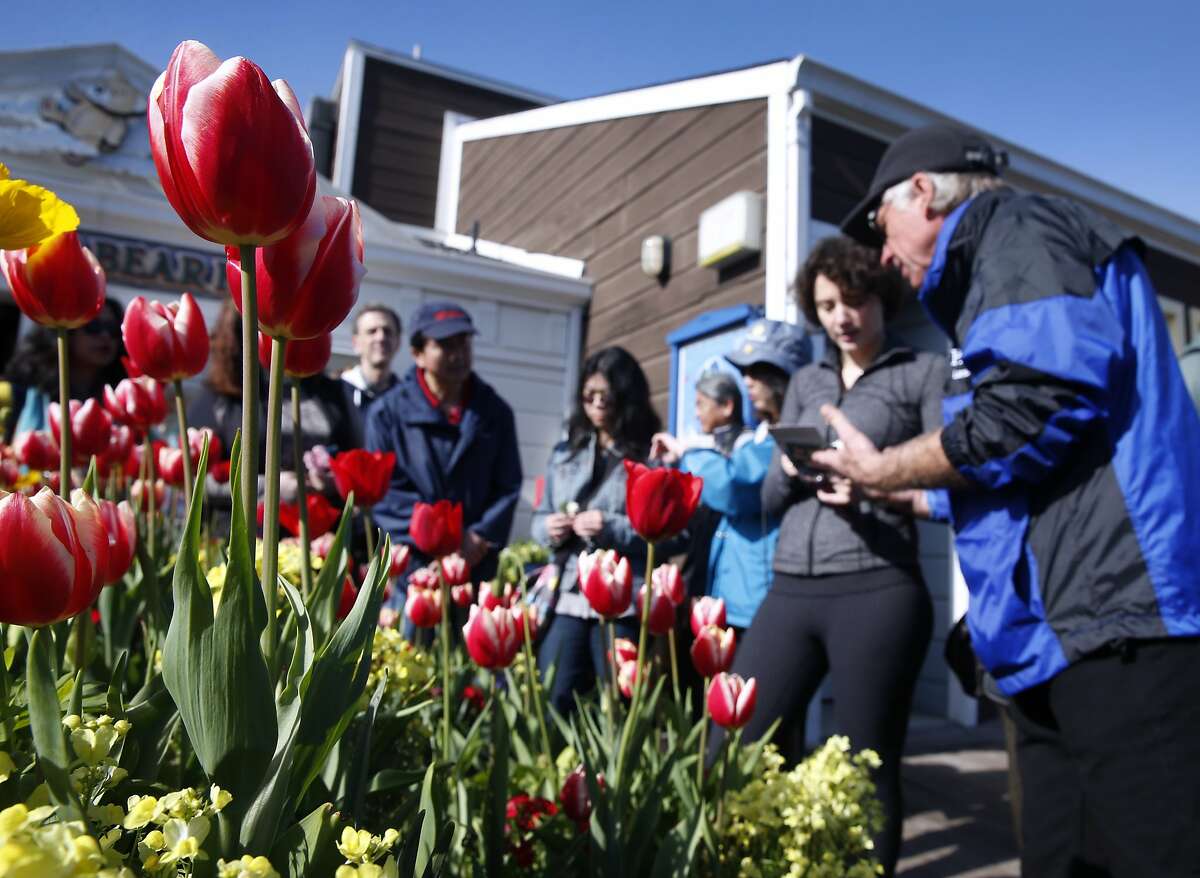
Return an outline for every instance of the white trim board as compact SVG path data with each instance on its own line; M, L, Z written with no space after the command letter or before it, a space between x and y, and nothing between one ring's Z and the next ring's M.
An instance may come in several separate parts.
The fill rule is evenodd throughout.
M351 44L347 49L343 60L342 69L343 78L339 82L338 92L339 96L338 125L331 179L335 187L348 194L352 192L353 177L360 120L365 57L360 49Z

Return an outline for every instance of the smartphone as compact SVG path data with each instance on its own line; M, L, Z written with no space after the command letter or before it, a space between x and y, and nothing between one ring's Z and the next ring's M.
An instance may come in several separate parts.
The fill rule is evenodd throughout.
M825 477L823 472L812 467L810 459L812 452L832 446L826 439L823 431L816 427L799 425L773 425L768 427L768 431L780 448L808 480L817 483L823 482Z

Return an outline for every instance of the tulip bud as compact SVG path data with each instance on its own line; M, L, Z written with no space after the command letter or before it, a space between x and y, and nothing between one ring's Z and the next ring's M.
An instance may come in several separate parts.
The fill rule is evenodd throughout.
M678 534L685 529L699 503L704 481L699 477L672 468L650 468L627 459L624 463L626 474L626 511L634 530L648 542L654 543Z
M181 449L164 446L159 448L156 467L159 476L169 485L173 487L182 487L184 483L184 454Z
M469 607L473 601L473 587L471 583L464 583L464 584L452 586L450 590L453 603L460 607Z
M99 506L102 519L108 540L108 552L104 578L104 585L110 585L120 580L130 568L135 552L137 536L134 511L127 501L122 501L118 504L108 500L100 500Z
M677 607L682 604L686 596L686 590L682 575L678 564L661 564L652 572L652 581L655 586L661 588L672 603Z
M522 629L514 613L507 608L483 609L474 604L470 610L469 622L462 628L468 653L473 661L481 667L491 669L507 667L514 659L521 646Z
M205 368L209 352L209 339L202 312L191 294L185 292L179 301L166 304L139 296L132 300L126 310L122 325L123 339L130 358L139 372L161 382L174 382L197 375Z
M618 686L621 693L625 698L632 698L634 688L638 676L636 659L618 664Z
M593 807L588 786L585 767L580 765L567 776L561 789L559 798L563 806L563 811L567 817L574 821L581 832L586 830Z
M618 555L614 550L598 550L590 553L586 552L580 554L578 561L579 586L591 606L598 614L607 619L617 618L629 608L632 597L632 570L627 559Z
M498 607L511 607L517 595L512 585L506 585L501 588L497 580L481 583L478 604L485 609L492 609Z
M146 492L146 480L139 479L133 482L129 490L131 503L136 511L142 511ZM154 504L156 509L161 509L165 494L165 485L162 479L154 481Z
M376 505L386 495L395 466L396 456L393 452L373 452L362 449L353 449L333 456L330 465L339 492L344 500L353 492L356 504L363 509Z
M744 680L737 674L721 673L713 677L708 690L707 703L709 712L714 722L724 728L739 728L745 725L752 717L756 701L757 684L755 679Z
M338 620L343 619L348 616L354 605L358 595L359 589L355 586L351 577L348 575L344 578L342 590L339 599L339 605L336 613Z
M32 470L39 471L55 469L60 463L60 451L54 438L48 431L30 431L18 435L14 440L13 449L20 461Z
M440 589L435 588L427 589L410 585L407 591L407 596L405 604L405 612L410 621L418 628L433 628L440 622L442 614L441 595Z
M440 559L443 579L448 586L454 586L461 585L470 581L470 570L464 558L459 554L446 555Z
M306 494L306 506L310 541L329 532L341 517L341 512L320 494ZM290 504L282 503L280 507L279 519L282 526L295 536L300 536L300 510L298 504Z
M708 625L713 625L723 629L726 625L726 607L723 599L705 596L696 600L693 604L690 620L693 635L698 636L702 627Z
M390 558L389 577L396 578L403 574L409 565L411 553L410 547L404 544L392 544L390 551Z
M722 629L714 625L705 625L700 631L693 642L690 652L695 667L702 676L711 677L721 672L729 670L733 662L736 638L733 628Z
M125 424L144 433L148 429L164 420L167 414L167 404L162 385L149 377L122 379L115 389L109 386L104 388L104 406L115 421Z
M290 339L285 347L284 366L285 375L294 379L302 379L322 372L328 364L332 351L332 336L327 332L310 339ZM260 363L264 369L269 369L271 361L272 337L260 331L258 353Z
M104 271L90 250L80 244L77 232L71 231L57 235L42 243L20 250L0 250L0 270L20 310L36 323L53 328L72 329L87 324L98 315L104 306L106 283Z
M674 627L676 607L667 594L661 587L654 585L652 593L648 623L648 628L651 633L661 636L665 635ZM643 617L643 606L648 586L643 585L638 592L636 602L636 610L639 619Z
M410 525L410 535L416 548L425 555L436 558L452 554L460 550L462 543L462 504L441 500L434 504L418 503L414 504Z
M82 402L71 399L69 404L73 455L79 463L86 462L93 455L103 454L110 442L112 427L112 418L93 398ZM61 413L59 403L51 402L48 411L48 420L56 443L61 443Z

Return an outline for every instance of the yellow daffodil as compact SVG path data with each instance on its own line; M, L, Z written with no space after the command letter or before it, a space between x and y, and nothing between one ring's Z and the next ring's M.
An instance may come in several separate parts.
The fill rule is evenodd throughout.
M74 208L50 191L22 180L10 178L9 169L0 162L0 249L19 250L39 244L58 234L75 230L79 225L79 218Z
M279 874L272 866L267 857L244 855L240 859L231 861L218 860L218 878L280 878Z

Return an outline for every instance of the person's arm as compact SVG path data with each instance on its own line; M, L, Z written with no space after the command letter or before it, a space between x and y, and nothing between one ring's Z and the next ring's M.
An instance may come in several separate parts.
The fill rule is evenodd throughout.
M469 525L468 529L496 547L503 547L508 541L517 504L519 499L523 476L516 434L515 423L511 409L505 406L503 418L497 429L497 439L499 446L496 456L496 464L493 470L488 504L478 521Z
M735 516L757 516L761 510L762 483L770 466L775 443L767 436L762 442L754 441L744 442L728 458L713 449L692 449L684 452L680 468L705 480L700 502L724 515Z

